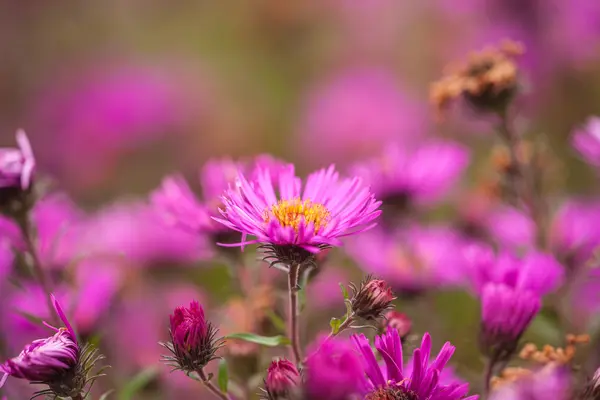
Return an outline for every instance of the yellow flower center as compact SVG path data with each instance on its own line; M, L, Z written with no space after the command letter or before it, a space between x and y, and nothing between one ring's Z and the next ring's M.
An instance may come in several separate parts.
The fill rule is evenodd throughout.
M286 227L292 227L296 232L302 220L307 225L311 223L314 225L315 233L325 226L330 218L330 213L324 205L319 203L314 203L310 200L303 200L296 198L291 200L281 200L270 208L266 213L265 222L269 222L273 218L277 219L281 226Z

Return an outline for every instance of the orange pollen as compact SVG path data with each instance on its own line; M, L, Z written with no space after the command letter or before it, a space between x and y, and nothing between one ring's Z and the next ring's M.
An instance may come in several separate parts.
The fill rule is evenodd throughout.
M301 221L307 225L312 223L316 233L327 224L330 218L330 211L322 204L318 203L314 203L310 200L303 200L297 198L290 200L281 200L276 204L270 207L265 213L265 222L269 222L274 217L284 227L291 227L297 232Z

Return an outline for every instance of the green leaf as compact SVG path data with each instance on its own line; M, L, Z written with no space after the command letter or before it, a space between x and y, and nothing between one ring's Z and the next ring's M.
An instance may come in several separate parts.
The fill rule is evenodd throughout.
M344 299L344 300L349 299L349 295L347 289L344 284L340 282L339 285L341 289Z
M98 399L100 400L104 400L108 399L108 396L114 392L114 390L110 390L102 394L100 398Z
M154 380L158 373L158 368L153 366L145 369L140 372L127 383L122 389L119 394L118 399L121 400L131 400L135 394L142 390L153 380Z
M222 393L227 393L228 389L228 369L226 360L223 358L219 361L218 380L218 384L220 389Z
M283 345L287 345L291 343L289 339L281 335L273 336L269 337L257 335L252 333L237 333L226 336L226 338L231 339L237 339L259 344L265 346L269 347L273 347Z
M339 331L340 326L341 324L341 320L338 318L331 318L330 322L330 326L333 334L337 334Z

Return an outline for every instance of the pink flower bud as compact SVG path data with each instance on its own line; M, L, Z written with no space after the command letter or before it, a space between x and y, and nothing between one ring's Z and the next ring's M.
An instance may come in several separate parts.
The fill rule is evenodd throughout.
M277 359L279 360L274 360L268 368L267 377L265 381L266 390L270 399L277 399L286 397L297 385L300 379L300 376L298 371L293 363L285 359Z

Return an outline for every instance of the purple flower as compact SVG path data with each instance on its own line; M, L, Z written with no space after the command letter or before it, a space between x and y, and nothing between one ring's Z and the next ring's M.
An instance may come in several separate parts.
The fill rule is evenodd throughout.
M464 251L464 256L472 277L472 281L475 291L480 295L486 283L494 283L503 284L517 290L529 290L540 297L554 290L562 284L564 277L564 268L550 255L542 252L532 251L520 258L507 251L500 252L497 256L489 247L478 245L470 245Z
M576 130L572 135L571 142L574 148L579 152L586 162L595 167L600 167L600 117L593 116L589 118L584 125Z
M600 203L593 201L569 200L562 205L556 213L553 219L550 231L550 240L552 248L559 259L569 268L577 268L582 266L592 257L595 250L600 244Z
M294 167L291 163L280 173L277 188L273 184L269 169L259 171L256 181L248 181L241 173L235 188L229 189L223 197L225 209L220 211L223 217L214 219L232 229L243 233L242 242L228 246L237 246L254 243L262 243L276 247L297 247L314 254L325 246L341 246L340 238L366 230L373 226L372 221L381 213L378 209L380 204L358 178L348 179L341 179L333 166L318 171L308 176L302 191L302 181L294 174ZM257 238L246 242L247 234Z
M0 148L0 188L19 187L23 190L29 189L36 164L31 146L26 134L22 129L16 132L16 138L19 148Z
M205 318L204 311L197 301L192 301L189 307L177 307L174 312L170 317L170 327L171 343L162 344L174 355L164 357L164 360L176 367L185 371L195 371L205 366L211 361L216 358L215 353L222 344L222 339L216 339L216 331L213 327Z
M481 295L481 318L480 345L484 353L496 362L508 360L516 349L519 339L541 308L541 297L532 291L521 289L516 289L503 284L489 283L484 286Z
M565 400L572 399L571 390L570 373L562 368L551 364L533 373L518 379L514 382L503 385L493 391L490 396L490 400L544 400L548 399L559 400Z
M200 203L183 177L179 175L173 175L163 179L161 186L150 195L150 200L159 212L162 212L170 223L192 233L198 233L210 230L214 224L206 207Z
M271 362L267 372L267 376L265 382L265 388L269 399L275 400L280 398L285 399L288 393L289 393L296 388L300 380L300 375L295 365L287 359L278 359Z
M406 228L395 229L391 232L378 228L372 230L351 241L351 245L347 246L347 251L364 271L378 276L387 281L397 292L404 291L410 292L423 290L432 287L438 287L457 285L464 280L464 261L461 252L456 249L463 246L463 242L457 233L447 227L439 226L422 227L418 225Z
M354 166L352 170L353 174L363 178L377 197L385 199L389 202L412 203L429 203L437 201L454 186L469 163L469 155L467 149L458 144L449 142L429 142L413 148L396 144L387 145L380 157Z
M388 332L375 338L375 347L385 363L384 369L380 366L368 340L364 335L353 335L352 339L356 347L363 356L365 364L365 372L368 378L368 383L364 393L365 399L398 398L408 398L418 400L457 400L467 398L469 385L456 382L443 385L439 380L441 373L456 349L447 341L434 360L430 363L431 339L427 332L423 337L421 346L414 351L412 361L412 372L408 375L403 367L403 355L400 334L395 330L389 330ZM478 396L472 396L467 399L476 400Z
M362 359L349 340L337 338L327 340L323 337L313 345L306 362L306 395L311 399L346 400L363 392L366 384Z
M384 143L401 138L407 141L422 135L426 129L423 108L399 87L394 76L388 71L375 68L353 68L335 76L329 81L317 87L308 97L305 111L300 125L302 146L308 150L303 153L303 157L310 157L316 160L342 161L354 156L379 151Z
M60 328L52 328L57 331L53 336L43 339L36 340L26 346L18 356L7 361L0 366L0 372L4 372L4 378L0 379L0 388L9 375L19 379L26 379L33 383L41 383L52 384L64 378L79 362L80 350L75 333L56 299L52 295L52 300L56 311L66 327Z

